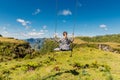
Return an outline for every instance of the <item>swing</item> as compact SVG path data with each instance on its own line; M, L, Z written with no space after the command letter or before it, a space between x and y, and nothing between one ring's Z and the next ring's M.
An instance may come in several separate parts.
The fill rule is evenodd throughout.
M74 39L71 40L66 37L68 36L65 36L64 38L60 39L58 39L60 40L56 42L59 42L59 47L54 49L54 51L63 51L61 52L66 51L70 51L71 52L70 57L72 57L73 46L72 42L73 44L73 41ZM64 35L65 33L67 35L67 32L63 32L63 37ZM72 45L72 47L70 47L70 45L71 43Z
M68 46L69 48L68 49L63 49L59 47L59 48L56 48L56 50L54 49L54 51L70 51L71 52L70 57L72 57L72 52L73 52L73 42L71 42L71 48L70 45ZM57 23L58 21L57 21L57 17L58 15L57 15L57 10L58 10L58 0L56 0L56 23L55 23L55 35L57 31L57 25L59 24ZM76 19L74 19L73 34L72 34L74 38L74 30L76 25ZM77 3L79 2L76 0L75 13L77 12ZM76 18L76 13L74 18ZM54 38L57 37L56 36ZM66 34L67 34L67 31ZM69 44L70 44L70 43Z

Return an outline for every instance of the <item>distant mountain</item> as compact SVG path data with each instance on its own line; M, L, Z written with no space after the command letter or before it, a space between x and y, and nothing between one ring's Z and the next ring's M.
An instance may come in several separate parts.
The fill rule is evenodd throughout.
M45 39L46 38L32 38L24 40L28 42L29 42L31 47L36 50L39 50L41 47Z

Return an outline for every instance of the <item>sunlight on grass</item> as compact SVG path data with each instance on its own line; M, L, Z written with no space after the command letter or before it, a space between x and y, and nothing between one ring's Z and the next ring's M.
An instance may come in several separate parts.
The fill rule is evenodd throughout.
M39 56L33 59L24 59L14 60L2 63L0 63L0 72L2 72L2 74L0 74L0 78L5 77L15 80L38 80L36 79L43 80L62 80L60 79L69 80L90 80L111 80L118 80L120 79L119 74L120 66L120 58L119 54L115 54L108 52L102 51L92 48L84 47L86 48L77 48L73 50L73 57L69 57L70 53L71 52L55 52L53 57L53 53L50 53L48 56L47 54L40 57Z

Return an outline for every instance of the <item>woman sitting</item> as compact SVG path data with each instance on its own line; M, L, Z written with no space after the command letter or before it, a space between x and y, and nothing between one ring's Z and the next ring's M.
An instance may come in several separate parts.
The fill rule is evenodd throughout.
M66 51L71 50L72 52L72 47L71 49L70 45L74 40L73 36L70 40L67 36L67 32L65 30L63 33L63 38L62 38L58 40L57 39L55 34L55 41L59 42L59 48L56 48L53 50L58 51Z

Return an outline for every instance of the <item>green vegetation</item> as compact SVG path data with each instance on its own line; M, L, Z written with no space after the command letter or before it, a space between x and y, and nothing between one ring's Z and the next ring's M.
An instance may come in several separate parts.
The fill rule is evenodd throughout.
M80 39L84 41L84 45L82 42L82 45L91 46L89 47L98 48L99 50L99 45L103 46L103 47L101 50L105 50L103 48L106 48L107 48L106 51L115 52L116 53L120 53L120 34L114 34L112 35L99 36L91 37L78 37L76 38Z
M1 33L0 36L1 37L2 37Z
M28 53L29 55L32 54L33 51L32 50L29 45L30 44L21 40L17 40L12 38L5 38L1 37L0 40L0 62L13 59L14 58L24 58Z
M59 45L53 40L47 39L46 39L40 51L33 51L30 47L28 43L21 40L17 40L12 38L0 38L0 80L62 80L60 79L67 80L120 80L120 75L119 77L120 71L120 54L116 54L112 52L108 51L104 51L99 49L97 44L101 44L105 46L110 46L110 50L112 48L116 50L119 50L120 46L119 47L120 43L114 42L101 42L93 41L95 42L89 41L89 42L83 39L81 41L80 36L79 38L75 38L75 40L73 46L74 47L73 51L73 55L72 57L68 57L70 56L70 52L68 51L58 52L54 52L53 49Z
M58 47L58 43L53 40L50 39L46 39L43 44L43 45L40 50L41 55L42 54L46 54L54 51L54 48Z
M11 80L9 79L16 80L62 80L60 79L69 80L107 80L119 80L120 78L119 74L120 66L120 58L119 54L115 54L108 52L101 51L97 49L86 47L82 48L75 48L74 50L73 57L69 57L70 52L58 52L54 53L54 57L53 54L48 54L31 59L23 59L13 60L6 62L1 62L0 65L0 78L3 80Z
M115 34L111 35L108 35L102 36L88 37L78 37L81 39L88 42L115 42L120 43L120 34Z

